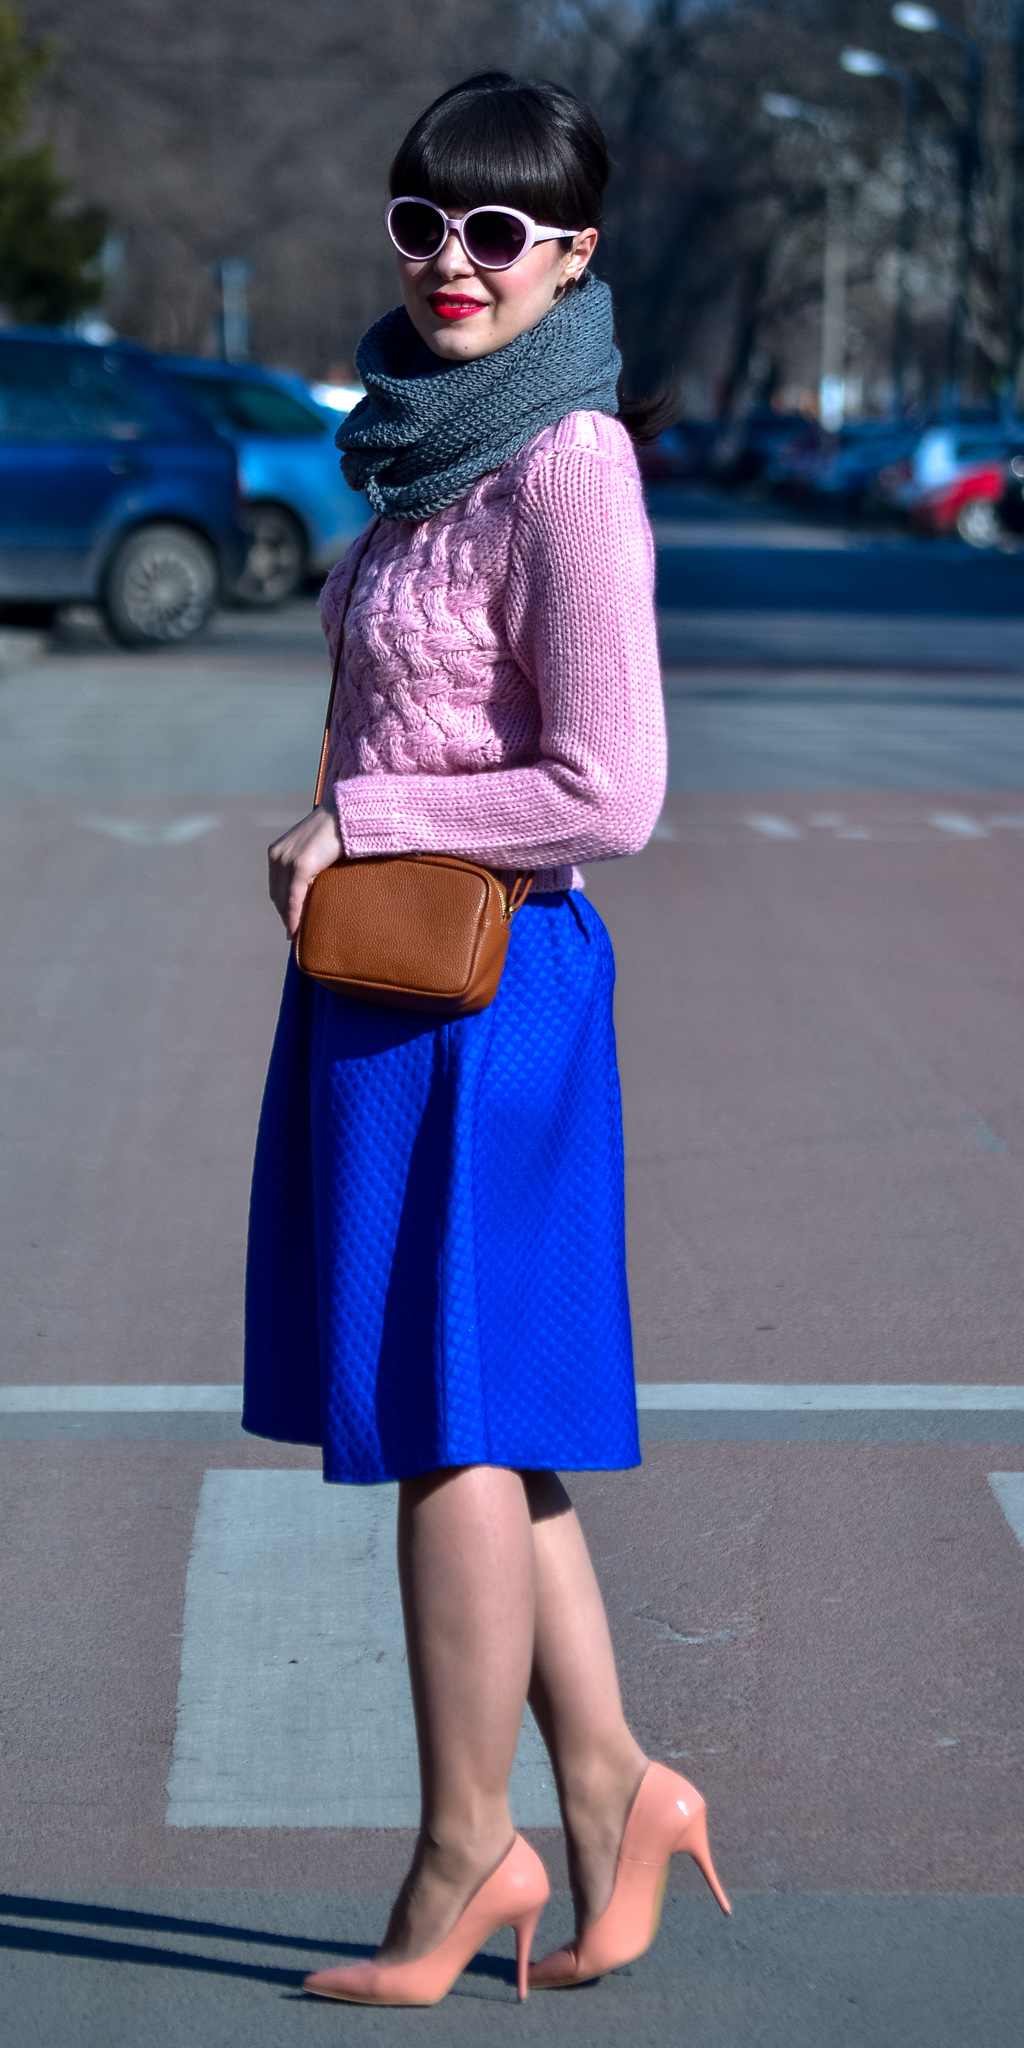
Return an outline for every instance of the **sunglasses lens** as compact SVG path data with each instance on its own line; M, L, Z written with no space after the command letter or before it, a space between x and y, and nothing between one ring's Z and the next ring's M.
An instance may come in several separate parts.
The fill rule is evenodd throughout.
M484 268L490 267L497 268L508 267L522 255L527 242L527 228L514 215L501 209L487 209L474 213L467 222L464 232L464 244L469 258Z
M412 260L428 260L437 254L443 245L446 233L444 221L439 211L431 203L408 200L395 207L390 216L389 225L392 238L400 253Z

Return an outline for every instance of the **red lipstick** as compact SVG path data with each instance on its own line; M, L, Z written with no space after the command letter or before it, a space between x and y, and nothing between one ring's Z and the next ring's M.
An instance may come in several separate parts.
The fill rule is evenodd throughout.
M428 303L437 316L445 320L454 321L465 319L483 310L485 303L465 295L447 294L438 292L429 296Z

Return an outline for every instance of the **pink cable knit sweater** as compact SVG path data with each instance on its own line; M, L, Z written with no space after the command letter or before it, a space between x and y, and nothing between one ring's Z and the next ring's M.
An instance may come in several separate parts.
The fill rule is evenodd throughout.
M380 521L361 560L345 624L345 654L332 727L330 760L341 839L348 857L419 851L447 852L504 870L533 869L539 890L582 886L575 863L632 854L645 845L660 811L665 785L665 733L653 608L653 549L632 445L622 425L600 414L576 413L542 432L449 508L421 523ZM321 599L322 619L333 657L356 545L328 577Z

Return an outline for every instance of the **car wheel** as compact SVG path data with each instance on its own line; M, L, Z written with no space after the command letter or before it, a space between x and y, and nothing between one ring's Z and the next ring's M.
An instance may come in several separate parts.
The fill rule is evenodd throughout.
M103 604L110 630L118 641L127 646L164 645L184 642L200 631L213 611L218 592L218 569L213 549L196 533L173 524L154 524L137 529L119 547L106 574Z
M307 567L307 547L305 535L296 517L284 507L272 504L256 504L245 508L241 521L252 537L244 567L232 590L234 600L248 607L267 608L278 606L294 594L303 585Z
M1001 533L1000 523L993 501L986 498L975 498L967 501L959 510L956 520L956 529L961 539L978 549L998 546Z

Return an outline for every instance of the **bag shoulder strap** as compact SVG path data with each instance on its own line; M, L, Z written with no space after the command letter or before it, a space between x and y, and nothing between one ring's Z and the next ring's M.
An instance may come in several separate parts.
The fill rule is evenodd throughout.
M343 656L345 625L356 582L370 542L380 522L378 514L371 522L362 537L355 545L359 551L348 586L340 620L318 772L313 807L317 808L321 802L326 774L332 718Z

